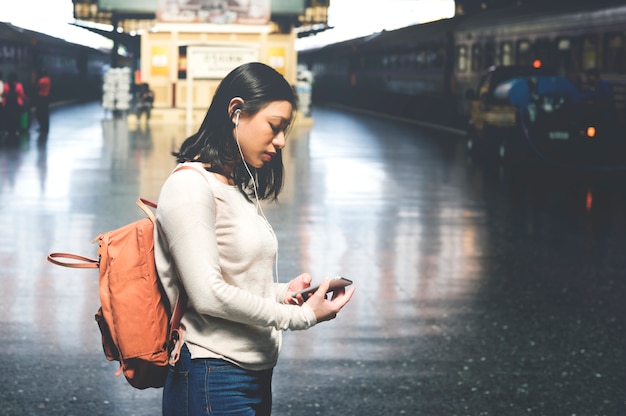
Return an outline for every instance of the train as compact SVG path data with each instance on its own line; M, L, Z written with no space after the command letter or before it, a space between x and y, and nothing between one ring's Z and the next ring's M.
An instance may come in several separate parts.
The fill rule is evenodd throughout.
M298 52L298 63L313 73L312 99L314 103L330 103L461 128L466 127L473 94L493 67L540 65L558 75L570 79L583 90L586 86L585 71L595 67L612 86L617 111L621 120L626 118L626 5L622 2L604 0L570 5L532 4L480 12L373 34Z
M24 86L27 97L34 97L37 74L41 69L45 69L52 80L52 86L50 96L51 102L59 102L81 100L95 100L100 98L102 94L103 72L110 64L110 51L98 49L66 41L62 39L19 27L5 22L0 22L0 72L5 82L9 74L14 72Z

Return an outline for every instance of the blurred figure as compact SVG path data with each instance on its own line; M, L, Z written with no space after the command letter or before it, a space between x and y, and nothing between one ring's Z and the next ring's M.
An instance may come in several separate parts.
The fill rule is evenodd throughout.
M150 121L151 112L152 106L153 108L154 94L150 88L148 83L142 83L136 97L136 109L137 121L139 122L143 113L146 113L146 121Z
M4 113L3 111L4 107L3 103L4 89L4 75L2 71L0 71L0 134L4 133Z
M611 119L615 116L616 111L613 94L612 87L608 81L601 79L600 74L597 68L589 68L586 72L588 90L586 92L584 96L587 103L593 106L593 112L597 115L601 116L605 121Z
M27 99L22 83L18 81L16 73L13 72L9 74L6 84L4 83L2 102L4 117L4 125L7 132L11 135L17 135L23 127L20 125L22 115L24 112L25 104Z
M51 80L44 68L39 72L39 77L37 81L37 95L35 104L36 112L36 116L39 126L39 132L43 134L47 133L49 129L49 110L50 100Z

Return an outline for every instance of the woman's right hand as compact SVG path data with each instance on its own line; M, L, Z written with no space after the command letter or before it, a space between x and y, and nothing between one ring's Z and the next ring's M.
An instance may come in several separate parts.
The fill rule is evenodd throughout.
M329 278L325 278L320 285L319 289L309 297L309 299L305 303L312 308L315 314L318 323L334 319L339 312L349 301L353 295L356 288L353 286L346 290L345 288L340 288L334 291L332 296L329 300L326 295L329 287L330 282Z

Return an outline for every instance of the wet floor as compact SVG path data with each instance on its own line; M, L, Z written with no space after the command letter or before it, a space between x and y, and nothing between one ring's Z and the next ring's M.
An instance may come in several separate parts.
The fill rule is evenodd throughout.
M284 282L305 270L317 278L341 275L356 281L357 294L337 319L304 332L285 332L282 354L274 378L274 416L347 415L515 415L626 415L626 173L618 171L586 171L538 164L510 171L468 159L461 136L355 113L320 107L314 109L314 125L293 130L284 154L288 180L278 205L266 204L264 210L279 237L279 277ZM54 109L49 137L38 139L35 127L16 142L1 141L0 150L0 323L4 353L0 357L0 415L159 415L161 390L135 390L114 374L118 366L105 360L93 316L99 305L96 271L64 269L46 262L49 251L69 251L93 256L95 249L89 242L97 234L142 216L133 201L140 195L154 200L174 161L168 154L186 136L184 126L135 127L104 113L98 103Z

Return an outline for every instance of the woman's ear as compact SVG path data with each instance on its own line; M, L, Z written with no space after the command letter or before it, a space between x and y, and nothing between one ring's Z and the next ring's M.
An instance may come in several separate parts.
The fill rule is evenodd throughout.
M236 110L241 110L244 104L244 100L240 97L235 97L230 100L228 110L229 118L230 116L234 125L236 120L237 115L235 114Z

